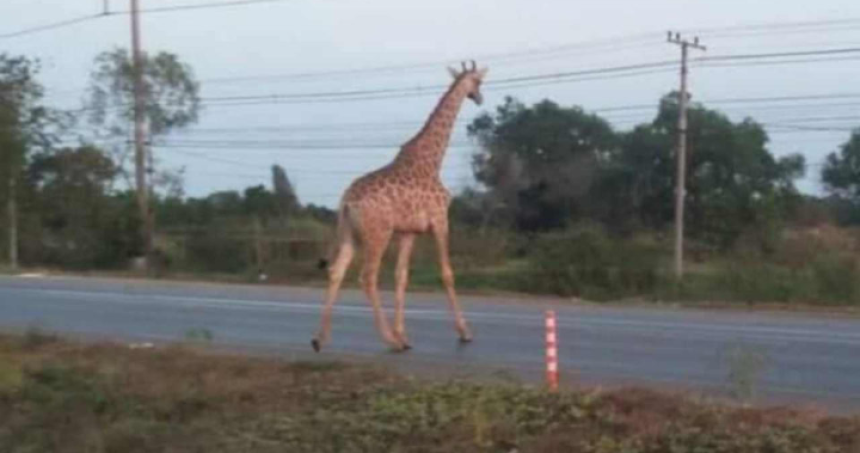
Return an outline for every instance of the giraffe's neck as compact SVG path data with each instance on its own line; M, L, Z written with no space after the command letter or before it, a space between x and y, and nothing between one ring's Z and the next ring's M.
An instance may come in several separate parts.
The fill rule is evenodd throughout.
M411 165L426 165L430 167L431 173L438 176L459 110L467 94L467 90L464 86L461 78L453 83L451 87L441 99L423 127L415 137L407 143L396 158L395 163L406 166Z

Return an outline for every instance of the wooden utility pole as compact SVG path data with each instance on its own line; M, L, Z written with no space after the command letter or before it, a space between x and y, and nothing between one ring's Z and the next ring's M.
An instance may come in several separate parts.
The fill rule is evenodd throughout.
M18 269L18 224L17 215L16 192L16 179L14 175L9 176L7 199L7 211L9 250L9 268L14 271ZM13 171L10 165L9 172Z
M687 90L688 58L689 48L699 49L703 51L707 48L699 44L699 40L696 36L693 41L682 39L680 33L668 32L668 42L679 45L681 49L681 59L680 82L678 127L677 162L677 172L675 194L675 277L681 279L684 273L683 254L684 230L684 203L686 192L686 156L687 134L687 107L688 95Z
M136 194L141 224L141 234L144 246L144 255L145 267L148 272L151 268L152 250L152 224L149 206L149 190L146 175L147 158L144 103L143 70L143 61L141 53L141 47L138 0L130 0L131 4L132 58L134 109L134 135L135 157Z

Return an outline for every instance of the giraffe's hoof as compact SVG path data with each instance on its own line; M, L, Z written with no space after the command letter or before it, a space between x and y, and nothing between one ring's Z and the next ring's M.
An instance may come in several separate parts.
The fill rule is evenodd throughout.
M405 352L411 349L412 347L408 343L402 342L398 342L396 343L391 343L390 346L390 351L394 353L400 353Z
M312 338L311 344L315 352L320 352L321 348L321 344L319 340L315 338L313 340Z
M473 341L473 337L470 335L466 336L462 336L459 338L459 342L461 345L465 345L470 343Z
M393 334L398 343L406 350L411 349L407 335L404 332L400 331L395 331Z

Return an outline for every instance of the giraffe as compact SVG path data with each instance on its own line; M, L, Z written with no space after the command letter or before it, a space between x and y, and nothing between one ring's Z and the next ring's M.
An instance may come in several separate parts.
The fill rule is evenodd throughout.
M363 249L363 266L359 280L372 307L375 326L383 341L396 351L411 350L405 327L404 310L410 259L416 237L429 232L435 239L441 276L449 306L460 341L466 343L472 341L472 335L461 310L455 290L455 277L449 260L449 233L448 210L451 198L440 179L440 170L456 118L464 99L469 98L478 105L482 104L481 84L488 68L477 69L473 60L469 69L464 62L460 71L448 68L454 80L420 131L403 145L392 162L353 181L342 196L338 212L338 223L332 261L328 267L329 280L318 332L311 343L317 353L330 339L332 311L345 275L358 245ZM395 275L396 279L394 329L390 329L378 291L378 273L384 253L390 241L395 235L399 246ZM329 262L321 259L321 268Z

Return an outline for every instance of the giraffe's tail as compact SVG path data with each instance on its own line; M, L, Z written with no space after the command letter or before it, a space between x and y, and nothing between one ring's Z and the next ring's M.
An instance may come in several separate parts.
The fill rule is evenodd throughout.
M328 254L324 257L321 257L318 261L317 267L319 270L323 270L327 269L331 261L335 258L334 255L343 241L351 239L349 236L351 234L348 215L348 207L345 203L341 203L338 210L336 233L335 240L329 244Z

